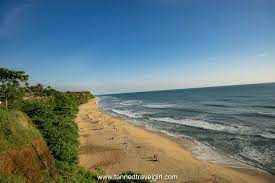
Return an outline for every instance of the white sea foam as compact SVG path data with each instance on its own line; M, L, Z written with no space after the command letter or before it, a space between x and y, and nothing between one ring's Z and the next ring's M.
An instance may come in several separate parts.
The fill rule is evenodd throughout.
M265 138L274 139L275 139L275 134L272 134L268 132L263 132L265 133L263 133L259 135Z
M275 117L275 113L259 112L256 112L256 114L267 116L271 117Z
M162 130L155 128L151 125L145 124L145 129L152 131L159 132L160 132L169 136L174 137L178 137L183 135L181 135L169 132L165 130Z
M209 161L214 163L221 164L226 166L233 167L252 168L254 167L252 167L244 163L243 163L235 158L223 155L216 151L214 147L206 143L202 143L195 140L187 136L172 133L165 130L163 130L157 129L150 125L146 124L145 123L145 128L152 131L158 131L166 134L173 137L181 136L185 138L190 139L197 144L196 146L192 146L191 150L194 157L198 159L203 160ZM183 125L199 127L204 126L205 129L219 130L223 130L225 131L229 129L232 131L237 131L238 129L234 127L229 127L224 125L216 124L211 124L207 122L203 121L195 120L186 120L188 119L177 120L170 118L152 118L153 120L164 121L174 123L185 124ZM142 116L139 115L143 112L137 112L135 113L130 111L115 109L111 109L114 113L132 118L137 118ZM255 151L248 155L249 156L255 160ZM267 159L258 159L258 161L267 161ZM258 157L260 156L256 156L256 158ZM256 154L258 154L257 151ZM244 152L243 155L245 154Z
M173 107L176 105L172 104L143 104L145 105L141 105L147 108L157 109L160 108L166 108Z
M172 137L175 137L180 136L174 133L171 133L165 130L161 130L160 132Z
M128 100L120 102L121 106L122 105L128 106L135 105L142 103L142 101L138 100Z
M200 160L205 160L213 163L225 165L224 166L239 168L253 168L253 167L240 160L235 158L236 157L228 156L227 156L216 151L214 147L206 143L202 143L197 141L192 141L196 144L195 146L191 146L192 155L196 158Z
M117 114L132 118L138 118L143 116L141 115L140 114L125 110L113 109L112 110L113 112Z
M262 164L268 164L272 163L272 158L273 154L271 150L266 148L264 152L261 152L255 148L250 146L246 146L248 147L244 147L241 151L240 154L246 158L250 160L252 160Z
M172 118L166 117L162 117L164 118L150 118L150 119L158 121L181 124L187 126L195 127L200 128L213 130L218 131L224 131L233 133L240 132L244 130L241 126L239 127L232 126L219 124L210 123L202 120L186 119L181 119L177 120ZM247 127L242 127L245 128Z
M101 100L117 100L117 98L116 97L108 96L99 96L101 97L97 97Z

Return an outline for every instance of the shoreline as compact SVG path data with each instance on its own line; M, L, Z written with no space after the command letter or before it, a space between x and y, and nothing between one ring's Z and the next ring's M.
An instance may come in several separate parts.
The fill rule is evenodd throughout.
M212 146L208 146L207 144L202 143L198 141L193 141L193 140L183 136L170 135L165 132L156 130L156 129L151 128L151 129L146 127L146 125L141 124L141 125L131 122L127 119L119 116L115 116L104 111L100 110L100 107L99 109L100 111L105 114L118 119L124 121L137 128L139 128L148 132L157 134L174 142L175 142L179 145L185 150L189 151L192 155L192 157L200 161L206 161L212 164L215 164L230 168L237 169L254 170L261 171L265 173L273 175L271 173L263 169L253 166L248 163L229 156L225 154L221 154L221 153L214 150ZM215 153L224 158L225 158L235 161L234 163L236 163L240 166L234 165L230 165L225 163L219 162L214 162L217 160L210 160L197 157L194 155L193 150L196 148L200 148L200 144L201 144L208 147L210 151L215 151Z
M114 118L116 118L120 120L125 121L135 127L143 129L147 131L150 133L154 133L158 134L175 142L181 146L184 149L192 153L192 157L198 160L202 161L206 161L210 163L220 165L229 168L240 170L254 170L259 171L265 173L269 175L275 176L275 175L270 172L263 167L258 167L244 160L233 157L227 154L216 151L214 147L208 144L203 143L189 138L186 136L182 136L174 134L169 134L169 132L165 131L160 131L151 127L148 128L146 125L142 124L138 124L132 121L126 117L124 117L117 115L117 116L101 109L99 104L99 100L96 96L96 104L98 107L99 111ZM196 148L200 148L202 145L208 148L208 152L206 152L206 156L212 153L211 157L205 158L199 157L193 152ZM213 156L213 151L215 156L219 156L219 158L216 157ZM218 159L222 157L222 161Z
M215 181L222 182L273 182L275 178L270 174L258 169L229 167L225 165L216 164L205 160L200 160L194 157L191 151L186 147L187 141L195 142L181 137L172 137L162 132L149 130L142 126L130 123L124 119L117 118L113 116L100 111L97 100L93 99L81 106L76 120L79 126L80 132L80 151L79 156L80 164L89 170L93 171L96 167L100 167L108 174L117 174L131 170L137 173L141 173L145 175L152 174L174 174L178 175L178 180L173 182L196 181L205 181L211 182ZM151 157L156 154L159 158L159 162L147 161L143 157ZM159 180L159 182L168 182ZM123 135L124 139L120 139Z

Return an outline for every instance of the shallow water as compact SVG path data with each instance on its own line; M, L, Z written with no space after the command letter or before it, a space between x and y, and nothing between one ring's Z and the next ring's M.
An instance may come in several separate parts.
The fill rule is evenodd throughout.
M231 86L192 89L163 91L132 93L111 95L100 96L100 105L101 109L113 115L123 117L134 123L146 126L173 136L180 136L191 139L201 144L201 149L193 153L202 159L211 159L211 155L216 156L213 151L226 155L268 171L275 174L275 84L258 84L254 85ZM205 148L211 148L207 152ZM232 164L227 160L223 161Z

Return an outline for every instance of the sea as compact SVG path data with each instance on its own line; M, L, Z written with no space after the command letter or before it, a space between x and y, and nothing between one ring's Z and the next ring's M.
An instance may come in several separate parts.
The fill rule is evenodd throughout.
M194 157L230 166L246 166L253 167L264 170L275 175L275 83L269 83L267 84L256 84L214 87L170 90L130 93L103 95L99 97L99 105L102 110L114 116L122 118L136 125L141 125L148 129L161 132L173 137L188 139L196 144L192 150Z

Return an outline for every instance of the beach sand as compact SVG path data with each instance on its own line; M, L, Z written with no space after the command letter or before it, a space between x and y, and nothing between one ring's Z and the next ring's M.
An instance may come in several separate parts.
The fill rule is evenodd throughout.
M80 106L80 110L76 120L80 130L80 141L79 158L80 164L88 170L92 171L98 167L104 170L105 174L109 175L113 175L128 171L132 171L136 173L140 173L146 175L170 175L178 175L178 180L159 180L156 182L243 182L254 183L275 182L274 176L258 170L254 170L230 168L200 160L195 159L190 152L182 147L177 141L170 138L163 134L151 132L121 119L116 118L101 112L97 105L96 99L91 99L89 102ZM153 161L156 154L158 161Z

